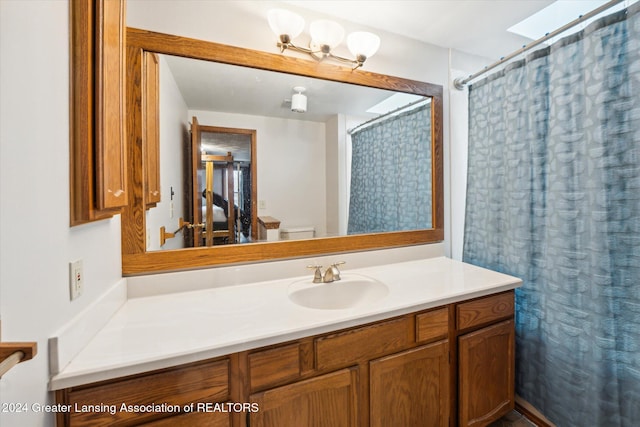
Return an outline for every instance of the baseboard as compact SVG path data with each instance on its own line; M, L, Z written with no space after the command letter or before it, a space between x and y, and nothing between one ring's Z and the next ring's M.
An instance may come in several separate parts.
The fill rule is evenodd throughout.
M556 427L556 425L550 421L539 411L529 403L520 397L516 395L515 400L515 410L537 426L540 427Z

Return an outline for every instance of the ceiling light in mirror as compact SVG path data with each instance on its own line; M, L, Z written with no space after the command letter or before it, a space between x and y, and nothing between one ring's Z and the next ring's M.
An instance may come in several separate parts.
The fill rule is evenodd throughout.
M299 113L303 113L307 111L307 97L302 93L307 90L301 86L297 86L293 88L296 93L292 96L291 105L291 111Z

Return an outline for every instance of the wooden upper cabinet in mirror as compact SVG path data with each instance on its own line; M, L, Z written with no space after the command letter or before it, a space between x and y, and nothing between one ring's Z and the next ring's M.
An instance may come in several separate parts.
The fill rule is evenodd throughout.
M124 96L125 70L124 54L125 44L125 0L79 0L70 2L71 47L70 70L70 224L76 225L113 216L118 213L127 202L125 169L126 165L125 100Z
M128 175L128 204L122 211L122 260L123 274L128 275L199 268L236 263L258 262L268 260L404 246L441 241L443 237L442 118L442 86L358 70L317 62L176 36L129 28L127 32L127 121L129 170ZM158 165L157 160L149 160L149 147L155 143L149 139L158 133L158 129L149 130L155 116L149 114L147 104L152 101L148 96L150 79L149 54L177 56L287 74L417 95L430 98L431 104L430 139L431 179L431 228L406 231L394 231L300 240L260 242L156 251L147 251L148 233L158 233L157 229L149 229L145 207L149 204L150 172ZM267 174L269 165L260 162L260 170ZM161 189L166 196L169 189ZM183 238L180 231L175 238ZM218 123L203 123L214 126ZM156 165L144 164L151 161ZM173 227L166 227L173 233ZM181 216L179 212L173 216Z
M160 189L159 152L159 131L160 119L159 115L160 111L159 100L159 59L157 54L150 52L146 52L143 60L144 74L144 86L143 107L146 122L144 139L145 143L144 149L145 155L145 204L147 208L154 207L161 199Z

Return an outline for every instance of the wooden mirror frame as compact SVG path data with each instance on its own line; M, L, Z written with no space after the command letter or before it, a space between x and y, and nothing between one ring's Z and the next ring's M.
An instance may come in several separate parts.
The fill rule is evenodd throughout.
M368 72L361 69L356 70L282 55L241 48L200 40L136 29L128 28L126 37L127 43L127 77L126 81L128 146L130 159L128 175L128 205L122 211L122 268L124 276L220 266L229 264L259 262L272 260L416 245L441 241L444 237L444 223L442 116L443 87L438 85ZM219 247L189 248L146 252L146 245L143 161L142 68L144 51L217 62L359 85L432 97L432 229L376 233L331 237L320 237L307 240L260 242Z

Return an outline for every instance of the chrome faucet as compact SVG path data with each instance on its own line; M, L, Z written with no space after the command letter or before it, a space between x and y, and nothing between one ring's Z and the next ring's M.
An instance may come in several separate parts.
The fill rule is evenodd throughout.
M337 281L341 280L340 273L338 266L339 265L346 264L344 263L346 262L342 261L341 262L335 263L330 266L326 271L323 277L323 282L326 283Z
M330 283L341 279L339 270L338 266L346 263L342 261L332 264L322 275L322 266L318 265L310 265L306 267L308 268L315 269L313 283Z
M321 271L322 266L318 265L310 265L306 267L310 269L315 269L313 281L313 283L322 283L323 281L323 275Z

